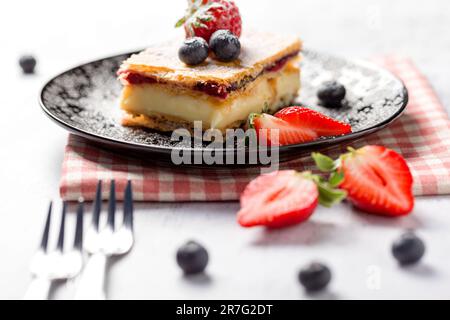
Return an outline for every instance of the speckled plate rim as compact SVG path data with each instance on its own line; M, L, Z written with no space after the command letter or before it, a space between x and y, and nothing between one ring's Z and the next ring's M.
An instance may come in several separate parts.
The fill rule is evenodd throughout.
M199 152L203 150L198 148L185 148L149 145L130 141L124 141L90 132L77 128L54 115L46 106L43 100L43 96L49 85L56 79L81 67L94 63L98 63L102 61L116 58L122 56L134 54L142 50L136 50L134 51L117 54L82 63L57 74L45 82L40 91L38 101L41 108L48 117L60 126L70 132L77 135L96 142L126 148L132 147L135 150L139 150L145 152L150 152L165 155L173 151L190 150L195 152ZM325 147L347 141L356 140L364 136L374 133L383 129L399 118L405 110L409 100L408 91L403 81L390 71L375 64L364 60L359 59L347 60L357 65L376 70L379 72L387 73L401 84L404 97L401 107L389 118L368 128L345 135L321 139L306 143L283 146L279 147L279 152L282 153L295 149L313 149L319 147ZM218 149L219 152L230 152L230 149ZM307 51L321 54L321 52L308 49ZM233 149L233 154L237 151ZM251 151L247 148L246 151Z

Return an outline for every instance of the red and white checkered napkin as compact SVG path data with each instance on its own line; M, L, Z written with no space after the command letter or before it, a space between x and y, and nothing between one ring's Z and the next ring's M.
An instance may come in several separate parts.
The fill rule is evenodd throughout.
M147 164L141 160L123 158L113 153L98 149L82 138L70 135L65 152L60 187L61 197L67 200L75 200L81 197L87 200L93 199L98 179L108 181L115 178L119 199L121 198L127 179L133 180L135 199L139 201L158 201L162 202L185 201L221 201L236 200L248 182L260 172L256 169L231 170L218 172L195 170L175 171L169 168L162 168ZM409 59L391 56L375 60L390 70L401 78L409 90L410 102L404 115L393 124L379 132L352 144L356 147L368 144L378 144L397 150L406 158L412 170L415 182L414 191L416 195L427 195L450 194L450 121L447 114L430 85ZM312 163L310 158L295 161L283 166L283 168L293 168L297 170L311 169ZM107 189L103 195L107 198ZM341 150L335 150L336 155Z

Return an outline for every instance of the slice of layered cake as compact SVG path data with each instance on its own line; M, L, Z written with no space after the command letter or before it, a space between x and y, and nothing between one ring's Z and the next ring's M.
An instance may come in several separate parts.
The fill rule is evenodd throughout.
M217 129L223 132L229 128L237 128L244 124L251 113L267 112L272 113L289 104L296 98L300 88L300 70L299 66L301 42L297 37L256 32L249 32L241 37L242 50L238 60L228 63L221 62L211 58L196 66L189 66L178 59L178 50L182 40L178 39L154 45L124 61L118 73L120 79L124 86L120 104L126 114L123 120L123 125L146 127L162 131L172 131L179 128L193 129L194 121L201 121L204 130Z

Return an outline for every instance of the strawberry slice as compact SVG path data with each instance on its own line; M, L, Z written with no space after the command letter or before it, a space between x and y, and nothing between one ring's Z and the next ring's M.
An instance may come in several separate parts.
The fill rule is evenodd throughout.
M313 110L302 107L289 107L282 110L273 116L266 114L254 114L250 116L250 126L256 130L260 142L269 146L280 146L310 142L316 140L321 137L336 136L351 133L352 130L350 125L333 119Z
M238 221L241 226L246 227L250 227L262 225L272 228L278 228L300 223L308 219L312 214L318 204L319 198L319 192L317 186L312 179L308 178L308 173L305 174L294 171L280 171L261 176L251 182L247 187L241 197L241 209L238 213Z
M387 216L401 216L409 214L413 210L414 204L414 197L412 191L413 179L409 168L403 157L394 151L381 146L367 146L357 150L351 149L350 153L346 154L341 157L341 163L339 169L344 175L344 179L340 187L348 192L348 198L355 206L367 212Z
M315 140L319 138L319 135L312 130L305 128L295 126L283 120L267 114L255 114L251 116L250 124L251 122L251 127L255 129L260 143L269 146L281 146L302 143Z
M321 137L345 135L351 133L352 131L351 125L331 118L321 113L305 107L295 106L285 108L275 114L275 117L279 118L297 127L307 128Z

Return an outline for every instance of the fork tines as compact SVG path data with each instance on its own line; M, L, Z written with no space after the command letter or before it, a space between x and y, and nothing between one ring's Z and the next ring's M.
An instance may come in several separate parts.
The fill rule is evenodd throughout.
M108 207L107 224L114 232L115 226L115 221L116 201L115 181L116 180L112 180L110 183L110 189Z
M80 199L78 205L76 222L75 233L73 248L78 250L82 250L83 219L84 207L84 203L82 199ZM62 205L61 217L57 243L56 248L58 251L63 252L64 250L65 226L66 215L67 209L67 202L64 201ZM49 235L52 216L53 203L52 200L49 204L48 212L41 241L40 248L43 252L47 252L48 248Z
M124 196L124 205L123 209L124 213L123 221L123 225L128 228L133 229L133 198L132 185L131 181L128 181L125 191Z
M44 229L41 242L40 247L42 251L47 252L48 243L50 227L52 212L53 202L51 201L49 205L48 212Z
M82 252L83 246L83 222L84 206L84 202L82 198L80 198L78 202L76 226L75 231L75 235L73 247L78 250Z
M127 183L124 193L123 208L123 227L133 229L133 199L132 182L129 180ZM116 196L116 185L115 180L111 180L110 185L108 204L107 219L107 226L114 231L115 227L115 216L117 203ZM100 215L102 207L102 182L103 181L99 180L97 186L95 198L93 208L93 219L92 223L96 230L99 231Z

